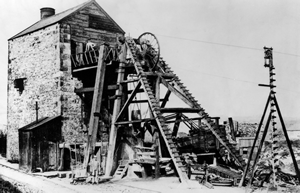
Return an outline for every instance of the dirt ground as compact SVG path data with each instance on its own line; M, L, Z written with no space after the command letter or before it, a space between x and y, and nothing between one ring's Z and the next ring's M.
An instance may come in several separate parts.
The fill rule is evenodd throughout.
M165 193L192 193L196 192L207 193L256 193L271 192L266 189L260 189L254 190L243 187L244 188L232 187L214 187L214 189L209 189L195 181L191 180L188 185L184 185L179 182L177 177L162 177L158 180L152 179L143 179L126 177L119 181L102 183L97 185L87 184L78 184L76 185L70 184L71 179L65 178L48 178L39 176L35 176L17 171L18 165L16 164L11 164L0 158L0 193L5 192L14 192L19 193L23 192L30 193L79 193L100 193L119 193L156 193L160 192ZM296 190L286 190L280 192L299 192ZM12 187L10 189L6 187Z

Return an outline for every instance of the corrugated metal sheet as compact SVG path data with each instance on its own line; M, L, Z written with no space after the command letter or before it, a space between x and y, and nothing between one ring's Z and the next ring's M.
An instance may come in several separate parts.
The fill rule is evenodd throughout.
M10 40L27 34L38 30L54 24L57 23L63 19L78 11L79 11L87 6L92 5L90 4L95 3L98 8L107 16L107 20L108 19L110 24L114 26L114 30L120 32L120 33L124 33L124 32L116 22L104 11L96 1L92 0L91 0L84 3L60 13L41 20L37 22L31 26L19 33L9 39Z

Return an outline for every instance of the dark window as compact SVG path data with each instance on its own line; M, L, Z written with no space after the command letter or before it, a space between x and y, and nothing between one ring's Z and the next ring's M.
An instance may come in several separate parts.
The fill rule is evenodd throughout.
M20 95L21 95L24 89L24 80L27 78L18 78L20 79L15 79L14 82L14 88L16 88Z
M119 28L107 18L104 16L93 15L89 15L89 28L97 29L102 30L113 32L120 32Z

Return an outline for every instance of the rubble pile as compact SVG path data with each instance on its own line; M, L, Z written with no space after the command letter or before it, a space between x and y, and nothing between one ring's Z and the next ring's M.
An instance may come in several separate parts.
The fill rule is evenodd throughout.
M258 126L258 124L256 123L239 123L238 126L238 133L239 137L255 137ZM263 129L264 128L260 129L263 130Z

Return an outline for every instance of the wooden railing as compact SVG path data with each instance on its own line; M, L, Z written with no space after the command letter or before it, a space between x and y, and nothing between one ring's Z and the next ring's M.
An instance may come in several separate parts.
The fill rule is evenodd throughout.
M72 66L75 68L79 68L79 67L95 65L97 64L99 55L99 50L91 50L89 51L72 55L71 56Z
M71 60L73 68L79 68L89 66L97 65L99 56L99 49L94 49L96 50L92 50L85 52L72 55L71 56ZM104 58L105 61L117 61L118 59L118 52L116 48L112 47L106 46L107 51L105 52L107 53L105 57Z

